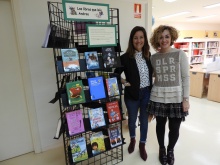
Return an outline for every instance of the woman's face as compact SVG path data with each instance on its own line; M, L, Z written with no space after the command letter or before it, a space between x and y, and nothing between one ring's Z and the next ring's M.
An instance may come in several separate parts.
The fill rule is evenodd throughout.
M169 49L171 44L171 36L169 31L168 30L164 30L159 38L159 44L161 49L164 50Z
M145 40L144 37L144 33L141 31L137 31L134 36L133 39L133 45L135 49L136 50L140 52L141 50L142 52L142 46L143 48Z

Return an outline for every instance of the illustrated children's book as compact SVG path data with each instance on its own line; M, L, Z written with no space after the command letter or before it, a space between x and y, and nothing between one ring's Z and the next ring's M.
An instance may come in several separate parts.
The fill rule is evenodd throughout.
M110 102L106 103L107 113L108 113L109 123L113 123L121 120L121 115L118 103L118 101L112 101L114 102Z
M88 78L89 89L90 91L91 100L96 100L104 98L106 98L105 90L104 85L103 78L101 75L100 77L96 77Z
M86 102L85 101L85 96L83 88L82 80L77 80L79 81L75 81L66 83L66 87L68 98L69 105L77 104L82 103Z
M99 69L100 68L99 63L97 52L98 51L91 51L89 52L84 52L86 63L87 68L88 70L93 69Z
M100 132L94 133L92 134L90 138L92 150L92 152L94 156L100 153L105 151L106 150L104 140L104 136L102 132L103 131L98 131Z
M70 140L70 145L72 157L73 162L77 162L88 159L88 155L86 146L86 142L84 137L80 137L75 139Z
M78 71L80 70L79 59L78 52L76 48L73 48L69 49L61 49L61 52L63 63L64 72Z
M102 50L102 54L104 63L104 67L107 68L111 68L116 66L117 65L117 61L114 47L103 47Z
M100 108L89 109L88 112L89 117L90 121L91 129L93 129L104 126L106 125L103 111L102 107L98 107Z
M83 119L82 112L81 110L73 110L75 111L67 112L66 114L66 118L68 127L68 131L70 136L80 133L84 132L85 131Z
M110 144L112 148L122 144L121 130L119 125L108 128L108 132L109 136Z
M116 96L120 94L119 91L118 83L117 82L117 78L115 77L111 77L113 78L107 78L106 81L106 85L108 93L108 96L111 97L112 96Z

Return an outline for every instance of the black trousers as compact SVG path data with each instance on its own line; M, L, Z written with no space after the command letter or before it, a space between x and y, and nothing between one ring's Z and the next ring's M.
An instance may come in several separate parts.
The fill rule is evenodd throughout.
M169 140L168 145L168 149L174 149L174 147L179 137L179 131L182 120L182 118L168 118L169 122L168 124L169 130L169 135L168 133ZM158 142L160 148L165 148L164 141L165 132L165 128L167 120L167 117L158 117L160 116L156 117L156 131Z

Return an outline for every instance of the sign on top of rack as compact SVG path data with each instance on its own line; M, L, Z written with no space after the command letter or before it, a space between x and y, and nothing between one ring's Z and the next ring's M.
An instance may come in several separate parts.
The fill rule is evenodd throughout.
M110 20L109 15L109 4L94 3L86 2L74 1L66 0L62 0L63 10L64 14L64 18L65 20L84 21L94 21L103 22L107 22Z

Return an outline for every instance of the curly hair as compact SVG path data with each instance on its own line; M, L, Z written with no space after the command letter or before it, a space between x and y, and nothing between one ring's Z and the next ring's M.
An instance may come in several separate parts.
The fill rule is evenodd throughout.
M175 28L171 26L163 25L161 25L156 28L154 30L151 36L150 41L151 44L156 51L158 51L159 47L160 49L159 38L164 31L164 30L168 30L171 36L171 43L170 45L171 47L178 38L179 36L179 31Z
M129 39L128 43L128 47L126 51L126 53L128 53L130 57L134 57L135 51L135 49L133 43L133 38L136 32L141 31L143 32L144 36L144 45L142 49L142 54L145 59L149 59L149 55L150 57L149 53L150 47L148 42L147 33L145 29L143 29L145 28L140 26L136 26L131 30Z

